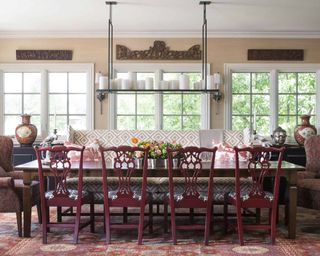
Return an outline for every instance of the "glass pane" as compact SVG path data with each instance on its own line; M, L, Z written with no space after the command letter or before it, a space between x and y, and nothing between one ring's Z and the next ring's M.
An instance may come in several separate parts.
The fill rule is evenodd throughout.
M81 94L79 95L69 95L69 113L72 114L86 114L86 95L81 95Z
M19 115L20 116L16 115L18 116L5 116L4 121L4 135L14 135L15 133L15 129L20 123L21 125L21 116Z
M155 96L153 95L144 95L138 94L137 97L137 114L154 114L155 112Z
M63 115L59 115L53 116L55 115L50 115L49 118L49 133L53 133L54 129L56 128L58 132L58 134L64 134L67 128L67 116Z
M41 74L39 73L24 73L24 92L27 93L40 93L41 89Z
M313 114L315 113L315 109L316 97L315 95L299 95L298 98L298 113L299 115L306 114Z
M49 73L49 92L52 93L66 93L67 91L67 84L68 80L67 77L67 73Z
M37 136L41 135L41 120L40 115L32 115L30 119L30 122L37 127Z
M190 95L183 95L183 114L188 114L186 115L195 114L200 114L201 112L201 96L198 94L194 94Z
M296 99L295 95L279 95L279 114L284 115L296 114Z
M135 118L132 116L118 116L117 119L117 129L120 130L135 130Z
M145 80L145 78L149 77L153 78L154 81L155 77L154 73L139 73L141 72L137 73L137 80Z
M21 93L22 91L22 73L4 73L4 93Z
M171 72L173 73L163 73L163 80L167 81L172 80L178 80L181 73L175 73Z
M269 114L270 112L270 96L268 95L254 95L252 96L253 106L253 112L259 115L260 114Z
M117 97L117 113L120 114L135 114L135 95L122 94L118 94Z
M41 96L38 94L25 94L24 97L24 113L31 114L40 114L41 110Z
M298 91L302 93L315 93L316 91L316 74L314 73L299 73L298 76Z
M250 120L249 116L232 116L232 130L244 130L246 128L250 128Z
M60 95L58 94L52 94L50 95L49 96L49 113L52 114L56 113L57 114L67 114L67 95L65 94Z
M200 81L202 77L201 73L184 73L186 72L182 73L185 74L189 76L190 80L190 85L192 85L196 82L199 82Z
M288 136L292 136L293 138L294 128L295 128L297 123L296 122L296 117L294 116L289 116L291 117L285 116L279 116L278 122L281 127L285 130L286 130Z
M252 73L252 92L255 93L269 93L269 73Z
M137 129L140 130L154 130L155 128L155 118L152 116L137 116Z
M266 135L270 134L270 125L271 121L269 116L256 116L256 130L258 134Z
M249 93L250 91L250 73L233 73L232 76L232 92L235 93Z
M282 93L295 93L296 91L296 80L297 78L296 73L279 73L278 76L278 80L279 92Z
M163 130L180 130L182 129L181 120L181 116L164 116L163 119Z
M87 74L85 73L69 73L69 92L72 93L86 93L87 79Z
M76 129L81 130L85 130L87 128L86 123L86 116L74 116L70 115L69 118L69 124Z
M21 94L15 95L9 94L5 94L4 97L4 113L7 114L22 114L22 96Z
M232 98L232 113L235 114L250 114L250 96L248 95L233 95Z
M163 113L166 114L177 114L181 115L182 102L181 101L181 95L179 94L164 94L163 97Z
M183 130L199 130L201 126L200 116L184 116L183 119Z

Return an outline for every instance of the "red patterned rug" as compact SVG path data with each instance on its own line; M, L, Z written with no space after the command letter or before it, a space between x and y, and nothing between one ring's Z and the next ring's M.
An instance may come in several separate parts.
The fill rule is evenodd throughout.
M292 240L286 239L286 231L281 221L277 233L276 245L272 246L268 234L257 232L251 232L245 233L245 246L239 246L236 233L232 232L226 235L222 231L222 224L220 219L216 218L214 234L210 234L210 246L204 246L203 241L203 232L199 231L189 231L178 232L178 245L172 245L170 233L164 235L161 217L155 217L155 222L154 233L150 234L145 230L143 241L143 245L138 246L136 242L137 236L137 231L112 231L112 243L108 247L105 243L105 235L103 231L102 219L98 218L96 225L96 233L93 234L89 232L89 227L80 231L79 244L75 245L72 242L72 230L53 229L48 235L48 244L43 246L42 241L41 226L37 222L37 217L34 210L33 215L32 238L18 238L17 233L15 214L0 214L0 255L93 255L176 255L227 255L273 255L277 256L284 255L288 255L292 256L299 255L320 255L320 232L313 234L302 231L315 232L320 223L320 211L310 210L298 208L298 225L297 240Z

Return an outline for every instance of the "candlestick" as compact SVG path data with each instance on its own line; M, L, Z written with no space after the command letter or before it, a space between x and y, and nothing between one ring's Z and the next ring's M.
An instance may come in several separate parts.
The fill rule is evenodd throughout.
M56 129L56 107L54 107L54 129Z

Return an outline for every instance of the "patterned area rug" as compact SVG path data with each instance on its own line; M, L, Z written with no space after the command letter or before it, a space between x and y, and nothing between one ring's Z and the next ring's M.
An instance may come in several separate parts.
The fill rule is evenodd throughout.
M153 234L149 234L146 228L143 238L143 245L137 246L137 231L112 231L112 242L108 247L105 243L105 235L103 231L102 218L97 218L96 228L96 232L93 234L89 232L89 227L80 231L79 244L75 245L72 242L72 231L68 230L54 229L48 235L48 244L43 246L42 241L41 225L36 224L37 220L36 211L33 212L32 238L18 238L17 233L15 214L0 214L0 255L93 255L176 255L227 255L274 255L278 256L283 255L288 255L292 256L299 255L320 255L320 211L310 210L298 208L298 231L296 240L285 239L287 234L282 222L280 222L277 234L276 245L271 246L268 234L261 232L249 232L245 233L245 246L239 246L237 236L235 232L231 232L225 235L222 231L222 224L221 219L215 217L215 228L214 232L210 237L210 246L204 246L203 241L203 231L184 231L178 232L178 245L172 245L170 233L164 234L162 224L163 226L162 217L155 217L155 224ZM302 231L305 230L314 233L307 233ZM132 217L133 222L136 217Z

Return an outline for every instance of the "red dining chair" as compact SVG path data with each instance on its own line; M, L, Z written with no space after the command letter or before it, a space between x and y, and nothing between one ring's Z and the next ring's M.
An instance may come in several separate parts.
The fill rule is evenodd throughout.
M164 213L165 225L166 225L168 213L168 203L171 211L171 228L173 244L177 244L176 229L185 230L191 230L204 229L204 239L205 245L208 245L212 212L213 190L214 165L215 155L217 148L189 147L174 150L167 148L168 158L169 193L164 203ZM198 224L176 225L176 214L174 210L178 208L201 208L206 210L205 215L205 224ZM178 175L183 177L184 181L183 189L182 191L175 186L175 179ZM201 189L198 180L199 176L205 176L208 178L207 185L205 190ZM178 155L179 157L179 165L176 170L173 167L173 158ZM212 155L208 163L204 163L203 164L202 155L208 154ZM203 168L204 164L208 165L209 170L207 173Z
M111 241L111 229L138 229L138 244L141 245L144 226L145 205L149 204L149 232L152 232L152 196L147 193L147 169L148 165L147 158L149 149L127 146L120 146L118 147L110 147L108 148L100 147L100 151L102 156L102 169L103 181L104 203L105 218L106 240L108 245ZM110 210L115 207L134 207L140 209L139 219L139 223L127 223L127 221L123 223L111 223L110 216ZM136 176L141 176L141 172L136 164L135 158L136 152L142 153L145 156L143 161L142 172L142 179L138 179L142 182L137 187L137 179L131 177ZM113 189L114 185L110 184L109 180L112 175L118 177L118 185L117 189ZM113 160L110 166L107 166L105 158L108 153L112 155ZM112 181L114 184L114 177L112 177ZM133 185L133 180L135 181Z
M38 171L40 186L40 194L42 217L43 243L47 244L47 232L53 227L70 228L74 229L73 243L78 243L79 230L84 227L90 224L92 232L94 229L94 220L93 195L83 190L83 152L85 147L74 147L54 146L52 147L35 147L36 154L39 166ZM76 213L75 222L72 223L68 222L50 222L50 207L76 207ZM90 220L80 225L81 208L83 204L90 204ZM44 174L53 176L54 182L54 189L50 191L45 191L45 183ZM78 176L78 185L77 190L71 189L68 187L67 178ZM72 151L80 152L80 162L71 162L68 153ZM44 152L50 155L50 163L44 163L41 158L41 153Z
M251 230L256 230L260 229L265 230L270 230L271 234L271 243L275 245L276 227L276 220L278 205L279 188L281 167L283 156L285 149L284 147L280 148L257 146L259 147L252 147L240 148L234 147L235 155L235 192L229 193L226 197L226 202L236 207L237 224L237 228L240 245L244 245L243 232L244 229ZM266 224L260 222L256 223L244 224L242 218L241 209L247 209L250 208L254 208L258 209L265 208L269 208L269 222ZM246 152L250 154L249 160L245 163L248 168L249 177L253 180L250 191L241 189L240 176L240 167L239 154ZM265 177L272 174L274 172L273 192L268 192L263 190L263 181ZM274 162L270 162L271 156L277 156L277 160ZM227 207L225 207L225 220L227 215ZM276 169L274 171L270 169Z

